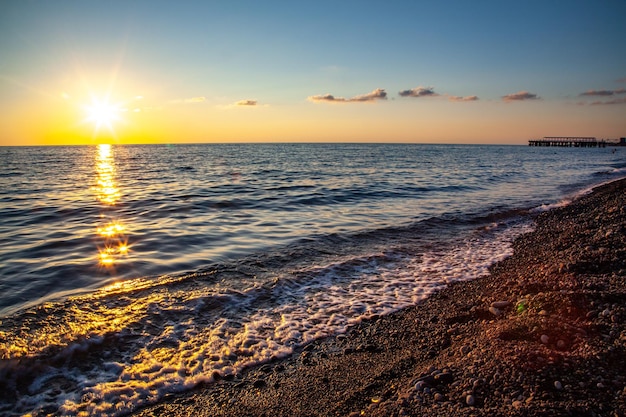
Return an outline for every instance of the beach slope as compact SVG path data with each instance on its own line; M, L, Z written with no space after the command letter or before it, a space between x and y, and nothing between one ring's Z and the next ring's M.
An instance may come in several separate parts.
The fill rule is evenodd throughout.
M517 415L522 416L556 415L623 416L626 408L626 179L599 187L570 205L537 215L535 231L520 237L514 242L514 255L492 267L491 274L473 281L454 284L418 305L388 316L375 317L351 329L347 334L315 342L299 350L288 358L250 369L240 375L198 388L190 393L166 398L164 402L136 411L136 416L296 416L401 416L436 415L459 416Z

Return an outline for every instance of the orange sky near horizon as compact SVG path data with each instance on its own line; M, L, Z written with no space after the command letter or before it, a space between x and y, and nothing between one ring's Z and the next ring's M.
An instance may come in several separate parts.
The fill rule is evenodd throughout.
M109 126L103 125L98 128L93 120L89 120L87 108L90 101L87 94L79 101L60 94L56 97L48 97L37 102L14 106L5 113L13 122L4 130L0 145L87 145L101 143L128 144L155 143L294 142L392 142L525 144L529 139L553 135L594 136L616 139L625 132L619 124L613 129L614 120L620 117L622 109L617 107L583 106L572 103L553 102L527 103L505 103L495 100L472 103L453 103L444 99L427 103L402 103L399 99L363 104L345 103L331 104L304 102L286 105L244 106L213 104L205 101L187 102L150 103L148 98L113 101L122 108Z

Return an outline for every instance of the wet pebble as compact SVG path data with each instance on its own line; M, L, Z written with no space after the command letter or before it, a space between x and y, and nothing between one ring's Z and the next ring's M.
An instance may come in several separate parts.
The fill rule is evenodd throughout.
M465 403L469 406L471 406L475 405L475 398L474 396L470 394L471 395L467 395L465 399Z
M563 386L561 382L559 381L555 381L554 383L554 387L558 390L562 390L563 388Z

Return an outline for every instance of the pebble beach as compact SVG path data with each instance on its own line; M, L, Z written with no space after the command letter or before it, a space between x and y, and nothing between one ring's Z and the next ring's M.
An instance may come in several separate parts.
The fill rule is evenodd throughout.
M489 275L472 281L453 284L418 305L387 316L374 317L351 328L347 333L317 341L301 348L288 358L260 365L200 387L190 393L171 395L162 402L134 412L135 416L295 416L409 416L432 415L463 416L534 416L545 415L624 416L626 408L626 179L598 187L571 204L536 215L534 232L523 235L514 242L514 255L492 266Z

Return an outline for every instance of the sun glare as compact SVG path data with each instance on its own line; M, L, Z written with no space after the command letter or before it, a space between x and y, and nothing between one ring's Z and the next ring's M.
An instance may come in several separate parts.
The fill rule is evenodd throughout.
M109 103L107 99L98 99L94 98L89 106L85 106L86 121L95 124L96 133L101 127L106 127L109 131L113 132L113 123L120 119L120 113L122 110L118 105Z

